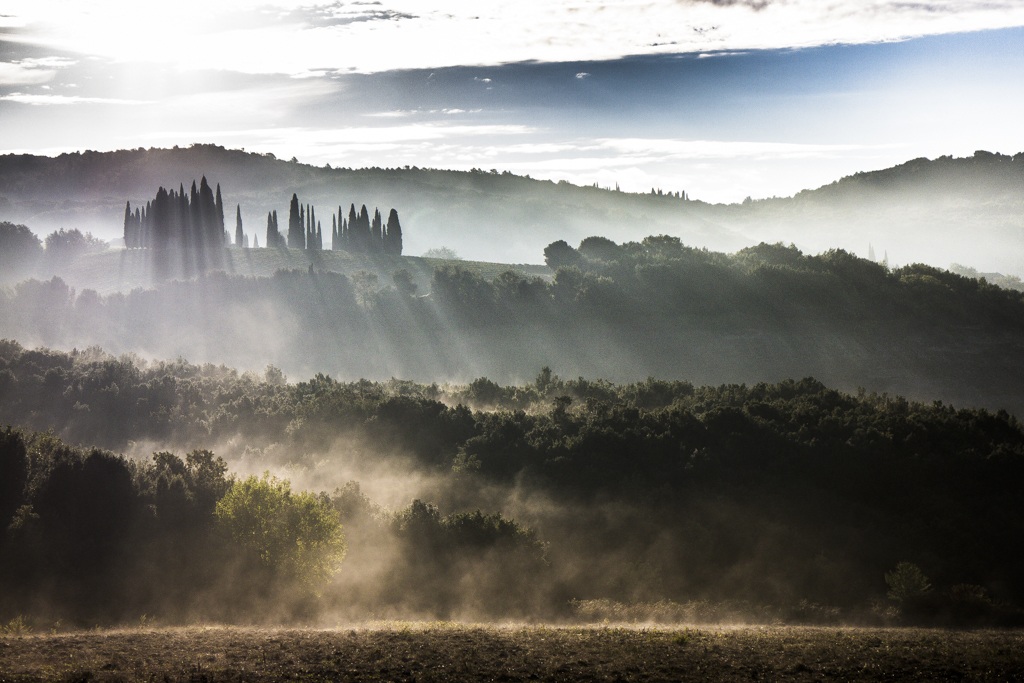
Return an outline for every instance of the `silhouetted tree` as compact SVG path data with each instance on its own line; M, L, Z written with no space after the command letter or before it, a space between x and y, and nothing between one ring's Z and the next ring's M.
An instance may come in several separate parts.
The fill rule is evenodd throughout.
M246 247L245 238L244 236L242 219L240 211L240 205L236 205L236 218L235 241L235 245L240 248Z
M219 182L216 186L215 197L215 215L218 231L216 238L215 245L219 247L223 247L225 243L230 241L226 237L226 229L224 213L224 207Z
M384 246L383 241L383 224L381 215L378 209L375 208L370 230L370 250L374 252L383 251Z
M548 245L544 250L545 264L553 270L568 267L578 266L582 260L581 254L564 240L559 240Z
M131 208L130 200L126 204L124 219L124 228L123 235L125 247L131 249L141 247L141 217L137 209L133 215Z
M359 230L359 219L353 202L348 213L347 224L347 238L348 249L354 252L365 251L363 238Z
M6 222L0 222L0 280L7 279L13 279L30 270L35 264L43 253L41 241L27 226Z
M282 246L283 239L278 230L276 211L272 212L268 212L266 236L266 248L277 248Z
M392 207L387 221L385 239L384 251L390 254L401 255L403 250L403 243L402 230L397 211Z
M290 205L289 214L289 224L287 242L288 248L305 249L305 229L303 223L303 218L297 195L293 193Z

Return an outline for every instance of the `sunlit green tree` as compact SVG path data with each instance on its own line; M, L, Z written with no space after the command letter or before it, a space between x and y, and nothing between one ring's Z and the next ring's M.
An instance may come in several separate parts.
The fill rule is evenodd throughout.
M338 570L347 550L339 515L327 498L307 492L292 493L290 483L265 473L262 477L253 476L235 482L216 506L215 515L235 541L253 553L261 564L273 574L287 581L294 581L315 593Z

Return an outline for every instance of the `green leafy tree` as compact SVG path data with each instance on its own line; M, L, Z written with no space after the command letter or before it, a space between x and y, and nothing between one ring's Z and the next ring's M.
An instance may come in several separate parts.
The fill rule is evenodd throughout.
M281 480L266 473L261 477L252 476L234 483L217 505L215 511L216 517L235 541L254 554L260 563L276 577L294 582L314 592L338 571L347 549L339 515L327 498L307 492L293 493L288 480Z
M893 570L885 574L884 578L889 590L887 595L890 599L902 604L919 599L931 591L930 583L921 570L916 564L904 561L897 564Z
M581 254L564 240L558 240L548 245L544 250L544 256L546 265L553 270L557 270L564 267L578 266L582 260Z
M621 257L623 253L622 248L613 241L607 238L599 236L590 236L581 241L578 250L580 254L589 260L596 261L611 261Z
M36 263L42 254L42 242L27 226L6 222L0 222L0 280L14 279L10 276L17 276L24 272L28 272Z
M77 229L68 230L62 229L49 234L45 239L46 253L49 258L61 261L67 261L89 253L106 251L108 247L105 241L94 236L90 233L83 233Z

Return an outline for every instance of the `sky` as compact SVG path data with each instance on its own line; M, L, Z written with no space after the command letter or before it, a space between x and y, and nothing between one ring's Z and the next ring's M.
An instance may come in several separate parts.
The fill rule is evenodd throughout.
M967 156L979 149L1010 154L1024 150L1024 2L1017 0L521 0L511 4L475 0L247 1L0 0L0 153L58 154L63 152L213 143L333 167L399 166L494 170L632 191L686 191L692 198L718 202L793 194L859 171L885 168L917 157Z

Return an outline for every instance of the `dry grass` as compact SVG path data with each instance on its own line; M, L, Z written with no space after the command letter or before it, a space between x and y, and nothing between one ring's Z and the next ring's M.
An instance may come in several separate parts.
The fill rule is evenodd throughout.
M864 629L789 627L638 628L612 627L476 626L448 624L385 623L355 628L317 629L262 629L227 627L115 630L0 637L0 681L182 681L190 683L213 681L661 681L842 680L846 681L939 680L1001 681L1024 680L1024 635L1020 632L956 632L909 629Z

